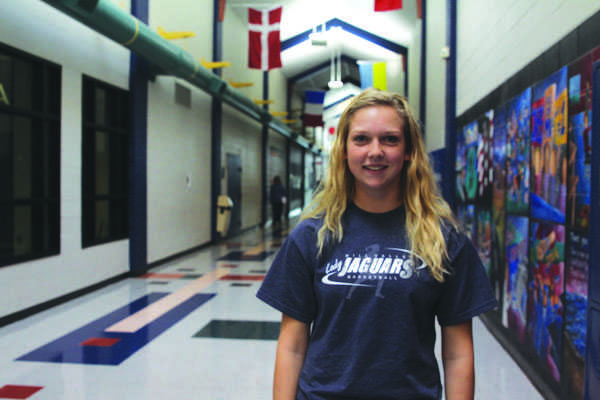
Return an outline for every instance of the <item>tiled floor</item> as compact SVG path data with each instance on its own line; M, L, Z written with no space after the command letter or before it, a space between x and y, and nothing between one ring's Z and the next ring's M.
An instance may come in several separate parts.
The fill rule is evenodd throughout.
M280 243L280 238L275 238L267 231L255 230L235 239L168 263L139 278L128 279L0 329L0 399L106 400L115 398L152 400L157 399L199 399L214 400L227 399L264 400L270 398L274 359L280 314L257 300L254 295ZM479 320L474 320L476 354L477 400L521 399L534 400L542 398L516 365Z

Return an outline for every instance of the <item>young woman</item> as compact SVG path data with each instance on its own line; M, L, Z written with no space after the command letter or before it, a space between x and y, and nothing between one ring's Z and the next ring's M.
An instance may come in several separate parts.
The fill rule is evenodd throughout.
M283 314L277 350L273 393L276 400L293 399L327 400L338 399L442 399L442 385L434 352L436 316L441 326L446 400L473 399L474 377L471 318L497 305L488 278L473 246L465 235L458 232L450 209L440 196L417 124L404 97L371 89L354 98L341 117L337 136L332 148L328 176L300 222L278 252L257 296Z
M285 194L285 189L282 183L280 176L274 176L269 195L272 208L273 220L273 224L275 228L280 228L281 224L281 219L286 199Z

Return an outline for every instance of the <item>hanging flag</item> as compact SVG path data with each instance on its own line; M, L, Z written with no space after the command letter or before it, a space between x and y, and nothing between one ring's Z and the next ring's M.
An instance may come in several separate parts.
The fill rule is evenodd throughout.
M386 67L386 63L384 62L358 61L359 73L360 74L361 88L363 90L372 87L382 90L387 90Z
M219 0L218 7L218 21L223 23L225 15L226 0Z
M422 19L422 0L416 0L417 13L417 17L418 19Z
M280 25L282 10L282 6L267 10L260 10L252 8L248 8L249 36L249 52L248 67L252 69L259 69L264 71L282 67L281 58Z
M307 90L305 94L305 107L303 119L304 125L309 127L322 126L324 125L323 116L323 108L325 96L325 91L317 91Z
M401 0L375 0L374 9L374 11L389 11L399 9L401 9L403 5Z

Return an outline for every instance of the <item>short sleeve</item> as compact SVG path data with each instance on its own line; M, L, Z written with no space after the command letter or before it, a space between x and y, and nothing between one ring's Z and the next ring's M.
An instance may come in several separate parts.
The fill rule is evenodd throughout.
M458 324L496 307L498 305L489 279L481 261L471 241L463 234L455 234L450 240L454 242L448 244L450 259L450 271L442 285L442 292L436 307L436 312L440 325L444 326Z
M310 323L314 320L316 312L316 302L313 285L313 280L316 258L316 245L310 228L305 225L299 225L284 242L275 257L256 296L268 305L297 320L306 323Z

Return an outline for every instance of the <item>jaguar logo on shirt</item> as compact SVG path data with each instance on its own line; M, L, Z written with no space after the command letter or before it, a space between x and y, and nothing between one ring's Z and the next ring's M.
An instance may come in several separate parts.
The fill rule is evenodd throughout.
M347 255L341 260L337 259L327 264L325 268L325 275L321 278L322 283L330 285L364 286L373 287L382 281L388 280L409 279L415 275L419 275L421 271L427 268L427 265L421 257L414 255L408 250L400 248L383 248L382 251L372 251L372 245L371 249L367 248L363 255Z

